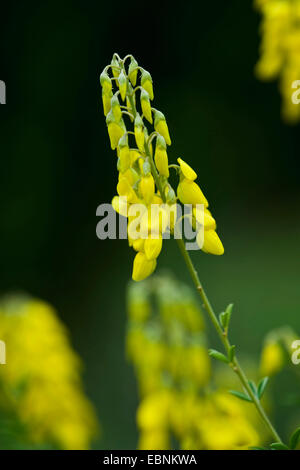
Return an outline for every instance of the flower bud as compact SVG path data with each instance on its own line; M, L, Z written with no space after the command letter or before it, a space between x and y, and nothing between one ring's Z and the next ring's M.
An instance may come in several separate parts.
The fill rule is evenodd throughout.
M121 110L119 101L117 96L115 94L111 99L111 108L113 113L116 120L116 121L120 121L122 116L122 112Z
M146 204L150 204L153 198L155 190L155 185L153 177L150 173L146 176L142 177L139 185L139 189L142 197L145 200Z
M200 188L195 182L185 179L183 179L179 184L177 190L177 195L180 201L184 204L190 204L194 205L199 204L204 204L205 207L208 207L208 203L205 197Z
M167 204L171 204L171 205L176 203L176 195L174 190L172 189L174 188L168 187L166 193L166 200Z
M143 127L144 127L143 122L139 114L137 113L134 124L134 132L137 146L139 150L143 152L144 150L144 141L145 139Z
M111 63L113 76L116 78L118 77L120 72L120 68L119 63L115 54L114 53Z
M155 155L154 157L156 166L160 174L168 178L169 177L168 158L166 150L165 150L160 147L159 148L156 144Z
M136 60L132 56L131 61L128 70L128 76L133 86L135 86L136 85L138 69L138 64Z
M108 114L107 113L106 122L108 127L108 131L110 139L111 147L114 150L117 146L120 139L122 137L126 130L123 120L117 122L112 112L112 110L110 110Z
M153 120L152 117L152 113L150 101L148 92L146 90L142 89L141 94L141 98L140 96L141 101L141 105L142 111L146 119L152 124Z
M193 181L197 178L197 175L195 171L184 161L180 158L177 159L177 160L180 166L182 173L186 179Z
M222 243L216 232L214 230L210 230L204 231L204 242L203 239L203 231L200 230L197 235L197 242L199 246L204 252L216 255L222 255L224 252L224 248Z
M155 115L154 126L155 130L161 134L163 136L165 140L168 145L171 145L171 141L167 124L165 118L165 116L159 111L155 110Z
M127 79L125 75L123 70L122 70L118 78L118 83L121 97L123 101L125 100L127 88Z
M113 95L111 90L109 93L105 93L103 89L102 92L102 99L104 114L106 117L111 108L111 98Z
M105 94L109 94L110 91L111 93L112 87L112 83L110 78L106 72L107 71L103 71L100 76L100 83L102 87L103 91Z
M144 250L146 257L148 260L152 260L156 259L159 255L161 251L162 247L162 239L161 237L153 239L149 238L148 237L145 241L144 246Z
M143 175L146 176L150 174L151 174L151 167L149 162L147 161L146 160L143 164L142 169Z
M130 151L128 145L128 139L126 134L124 134L119 141L118 146L119 151L118 170L122 173L124 173L131 165L131 160Z
M142 70L141 81L141 85L148 93L151 100L153 100L154 96L153 91L153 85L152 78L150 74L150 73L143 69Z
M143 252L138 252L135 257L133 264L132 280L137 281L141 281L143 280L152 274L155 269L156 265L156 260L148 260Z

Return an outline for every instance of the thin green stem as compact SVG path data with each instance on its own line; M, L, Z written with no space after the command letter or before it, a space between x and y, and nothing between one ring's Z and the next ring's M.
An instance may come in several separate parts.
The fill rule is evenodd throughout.
M184 239L176 239L178 245L186 264L197 291L213 324L223 344L225 350L228 355L231 345L226 333L222 328L203 288L196 270L189 254L185 247ZM246 375L239 363L236 357L235 357L230 365L240 380L243 386L249 395L259 414L272 435L276 441L282 443L281 439L268 417L258 398L253 392L250 386Z
M185 247L185 243L181 237L176 240L197 291L214 326L218 334L226 352L228 355L231 345L226 332L222 328L203 288L196 270L189 254ZM253 392L250 386L246 375L235 356L230 364L231 367L238 377L244 388L247 392L263 421L276 441L282 443L281 439L268 417L258 398ZM145 142L145 153L149 160L154 180L164 202L166 201L162 183L157 170L147 142ZM128 96L131 108L134 118L136 117L137 112L132 93L127 95Z

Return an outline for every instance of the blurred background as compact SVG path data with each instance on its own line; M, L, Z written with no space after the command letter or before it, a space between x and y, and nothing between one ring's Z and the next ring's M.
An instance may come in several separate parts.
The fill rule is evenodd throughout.
M123 56L131 52L143 67L151 72L154 84L155 105L166 114L172 140L169 156L171 161L182 155L197 171L201 187L208 197L226 253L220 258L194 252L193 257L203 283L217 311L221 311L230 301L235 304L232 338L244 352L258 358L262 340L269 329L288 324L300 333L299 315L300 297L299 282L300 224L297 216L300 199L298 142L299 126L287 126L280 118L281 100L276 83L264 84L255 79L253 70L258 57L260 19L250 0L233 0L180 5L172 3L84 2L6 2L1 8L2 23L0 33L0 79L5 81L7 89L7 105L0 108L1 164L1 256L0 293L27 292L52 304L70 331L73 346L83 359L85 366L84 381L87 394L96 406L102 429L96 448L115 449L135 448L137 439L135 416L137 401L136 383L132 367L126 361L124 352L126 319L125 296L134 254L125 240L97 240L96 235L96 209L99 204L110 201L116 192L116 158L110 147L102 108L99 74L115 52ZM288 408L281 397L296 389L293 379L288 376L273 383L277 405L276 424L284 436L289 432L294 409ZM188 281L188 276L175 243L168 241L159 260L159 268L170 267L179 278ZM210 347L218 347L217 337L211 332Z

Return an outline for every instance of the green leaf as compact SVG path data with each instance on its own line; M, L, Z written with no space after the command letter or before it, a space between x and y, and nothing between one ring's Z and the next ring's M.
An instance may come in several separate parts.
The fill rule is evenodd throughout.
M225 363L229 363L229 359L223 354L216 350L212 349L209 350L209 355L215 359L221 361Z
M229 362L232 362L235 356L235 352L236 346L234 345L232 345L229 350L228 354Z
M282 443L272 443L270 446L272 450L289 450L289 447Z
M248 381L249 385L251 389L255 396L257 396L257 390L256 385L253 381L249 380Z
M252 402L252 399L247 395L241 392L233 390L230 390L229 393L240 399L248 402Z
M258 384L257 391L258 398L261 398L263 395L266 387L269 380L269 377L264 377L263 380L262 378Z
M269 450L265 447L253 446L248 448L251 450Z
M298 427L293 433L290 439L290 443L289 444L291 449L295 450L299 442L300 438L300 427Z
M219 314L219 319L220 323L225 330L228 328L231 317L232 312L233 304L229 304L226 309L225 312L221 312L220 316Z

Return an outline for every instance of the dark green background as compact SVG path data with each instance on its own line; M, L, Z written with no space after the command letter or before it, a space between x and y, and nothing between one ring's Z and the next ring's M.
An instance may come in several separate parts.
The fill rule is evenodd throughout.
M96 405L103 429L102 438L96 445L102 448L134 448L136 444L135 411L137 400L135 378L124 357L125 311L125 289L131 274L133 254L125 241L99 241L96 237L96 209L99 204L110 201L115 192L117 174L115 154L110 149L101 102L99 74L115 51L122 56L132 52L141 65L150 71L154 80L155 106L166 114L173 143L168 156L174 161L180 155L194 166L219 227L219 233L225 245L225 255L220 258L196 252L193 256L204 284L218 311L231 301L235 303L233 339L245 352L258 356L262 338L270 328L289 324L300 332L299 317L300 296L299 281L299 126L289 127L280 120L280 98L276 84L263 84L254 79L253 69L258 56L260 18L249 1L185 2L178 6L172 2L115 2L8 2L1 7L0 52L0 78L7 84L7 105L1 107L0 127L1 145L1 270L0 287L2 292L22 290L47 300L55 306L70 329L73 343L85 362L85 381L88 394ZM275 382L275 393L278 404L277 423L283 433L290 430L292 411L283 407L282 394L298 390L288 379ZM158 267L172 267L182 279L189 279L174 242L166 242ZM212 333L211 346L219 344Z

